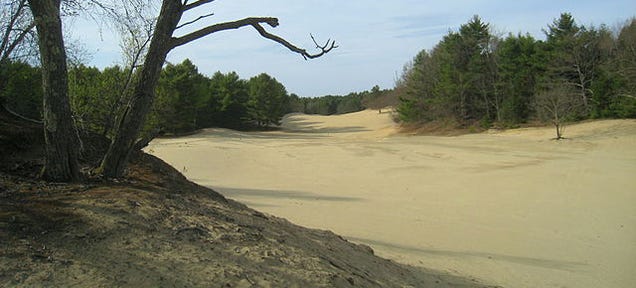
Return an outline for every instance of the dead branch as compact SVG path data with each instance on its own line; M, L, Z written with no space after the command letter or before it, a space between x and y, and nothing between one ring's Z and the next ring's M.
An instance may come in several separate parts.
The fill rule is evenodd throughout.
M215 24L201 29L180 37L172 39L172 48L180 46L219 31L230 30L237 29L246 26L252 25L255 23L266 23L271 26L274 27L278 26L278 19L269 17L251 17L235 21Z
M271 34L266 31L259 23L255 23L251 25L259 32L262 37L275 41L284 46L293 52L300 54L305 60L312 59L320 57L329 52L333 49L338 47L335 42L330 39L327 42L324 46L320 46L314 39L314 43L315 43L320 52L316 54L312 54L308 53L305 49L302 49L290 43L286 40L276 35Z
M205 14L207 15L200 16L194 20L187 22L177 26L174 30L179 29L185 26L190 25L197 22L198 21L214 15L214 13L209 13L211 14Z
M201 0L188 4L186 3L189 1L185 1L184 4L183 11L187 11L202 5L213 2L215 0Z
M300 54L305 59L312 59L320 57L337 47L336 42L330 39L323 45L318 44L312 34L311 37L319 52L315 54L311 54L304 49L298 47L279 36L267 32L261 24L264 23L272 27L277 27L279 23L277 18L269 17L252 17L230 22L221 23L209 26L199 30L177 38L173 38L172 48L180 46L219 31L237 29L246 26L251 26L255 28L262 37L272 40L284 46L293 52Z

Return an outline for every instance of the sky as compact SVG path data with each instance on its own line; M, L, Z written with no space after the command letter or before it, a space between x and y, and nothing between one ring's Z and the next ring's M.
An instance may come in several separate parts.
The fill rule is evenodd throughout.
M604 25L615 28L636 15L636 1L541 0L527 1L498 0L494 1L470 0L457 1L401 0L386 1L372 0L307 0L217 0L187 13L181 22L214 12L214 16L198 22L200 26L256 16L279 17L280 26L273 28L267 27L270 33L276 34L309 51L315 46L310 37L311 33L319 42L334 39L339 47L321 58L306 60L277 43L263 38L251 27L217 33L175 49L168 56L167 62L175 64L189 58L198 68L200 73L210 76L218 70L224 73L236 71L244 80L264 72L286 85L287 91L305 97L340 95L368 90L377 85L384 89L392 88L403 68L420 50L433 48L449 31L455 31L476 14L492 26L494 32L503 36L509 33L528 33L539 39L545 39L542 30L563 12L571 13L579 25ZM118 36L107 28L89 20L77 20L69 24L73 40L79 42L88 53L88 64L102 68L122 63ZM176 35L182 35L185 31L177 31Z

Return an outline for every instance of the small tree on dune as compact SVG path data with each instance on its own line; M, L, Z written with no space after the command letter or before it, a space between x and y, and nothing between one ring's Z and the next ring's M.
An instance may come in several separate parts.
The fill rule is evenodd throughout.
M556 134L555 140L559 140L563 139L564 125L567 121L572 120L577 117L582 107L580 99L572 88L565 84L559 85L550 85L551 87L547 89L544 89L536 95L536 107L540 117L545 121L549 121L554 125Z

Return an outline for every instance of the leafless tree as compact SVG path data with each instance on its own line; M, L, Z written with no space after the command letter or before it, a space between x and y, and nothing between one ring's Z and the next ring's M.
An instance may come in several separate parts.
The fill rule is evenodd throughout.
M578 114L583 106L581 102L581 98L577 95L576 90L566 83L560 83L543 90L536 95L536 100L537 110L541 118L550 122L554 125L556 134L555 140L559 140L564 139L563 135L565 123L570 120Z
M33 34L35 33L34 29L35 25L29 9L26 0L15 0L13 1L7 1L0 6L0 90L4 89L6 82L10 76L5 68L11 59L29 60L34 55L33 51L37 50L33 44L36 38ZM0 105L4 109L18 117L32 121L37 121L23 116L11 110L4 102L7 99L2 99Z
M0 27L1 31L0 38L0 63L3 63L12 57L17 58L32 56L30 46L27 40L35 40L33 36L35 24L27 4L27 0L13 0L14 1L4 1L0 7ZM14 55L18 50L20 55Z

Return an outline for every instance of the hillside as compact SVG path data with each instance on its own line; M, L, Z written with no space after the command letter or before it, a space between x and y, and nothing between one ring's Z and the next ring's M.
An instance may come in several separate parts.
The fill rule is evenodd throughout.
M438 272L410 267L377 257L369 246L354 244L331 232L304 228L277 217L267 215L225 198L214 191L194 184L161 160L146 154L138 154L131 165L128 178L110 181L89 177L82 183L66 184L42 182L34 178L41 166L41 127L29 125L3 114L0 128L1 166L0 175L0 286L5 287L117 287L485 287L472 279L464 279ZM82 160L85 165L95 163L104 147L104 139L89 137L83 141L89 147Z

